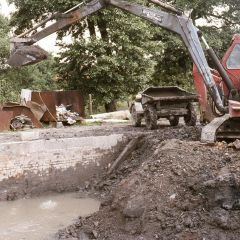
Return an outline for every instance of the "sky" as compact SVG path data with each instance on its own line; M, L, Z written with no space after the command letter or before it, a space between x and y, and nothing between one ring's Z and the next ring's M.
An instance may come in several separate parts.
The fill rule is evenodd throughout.
M6 0L0 0L1 10L0 8L1 14L3 14L5 16L9 16L10 13L15 9L13 5L9 6L8 5Z
M43 39L36 44L38 45L47 51L51 53L56 54L58 51L59 53L59 48L55 45L56 43L56 34L53 34ZM11 16L10 15L15 9L14 5L8 5L6 0L0 0L0 13L7 17ZM69 40L70 39L66 39L65 42L68 42Z

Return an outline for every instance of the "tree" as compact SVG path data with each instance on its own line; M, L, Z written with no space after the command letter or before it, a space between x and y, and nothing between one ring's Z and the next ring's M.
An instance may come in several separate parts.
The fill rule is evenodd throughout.
M54 69L55 64L52 58L46 61L33 66L30 66L22 68L12 68L6 64L9 55L10 45L9 38L9 34L10 28L8 23L8 19L0 15L0 102L11 101L16 101L22 88L30 88L34 90L39 90L56 89L56 81L54 81L55 74Z
M185 0L170 0L168 2L179 8L184 10L186 15L188 15L193 21L196 26L202 31L210 46L214 48L219 57L222 58L228 48L228 47L233 35L239 30L239 23L238 19L240 8L239 10L240 1L231 1L222 0L218 1L212 0L195 0L191 1ZM163 31L159 31L155 39L164 43L164 50L159 57L159 59L153 79L155 85L175 85L182 86L189 89L193 88L192 83L192 62L185 47L174 34L166 33Z
M0 70L2 70L6 61L6 59L9 53L9 41L8 34L10 29L9 27L7 18L6 18L1 15L0 16L0 51Z
M235 28L237 31L239 28L239 18L240 8L239 10L240 1L238 0L217 0L219 1L211 0L195 0L191 1L185 0L172 0L174 1L169 1L176 5L185 10L190 11L190 15L194 22L199 19L205 19L211 25L216 28L224 28L227 26L231 28ZM217 19L218 22L220 20L222 24L218 26L215 25Z
M92 93L97 101L101 104L105 104L106 110L110 111L114 110L113 100L118 99L122 99L143 89L151 80L155 63L151 57L156 49L159 48L158 43L151 40L154 31L151 32L151 28L146 22L115 9L116 10L105 10L96 16L89 18L89 21L100 29L100 38L96 34L96 30L92 32L91 38L85 38L80 36L73 44L68 45L64 45L65 50L59 58L59 74L66 83L67 86L74 89L79 87L86 94Z
M33 66L24 67L20 69L21 68L9 68L0 74L0 102L13 101L18 101L21 90L27 88L29 89L42 91L45 90L56 90L58 87L58 83L56 79L56 75L54 71L54 63L53 59L49 59L49 60L39 63Z

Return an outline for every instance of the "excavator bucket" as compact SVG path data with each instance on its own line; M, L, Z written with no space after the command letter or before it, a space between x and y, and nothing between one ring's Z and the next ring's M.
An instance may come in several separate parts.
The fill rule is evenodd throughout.
M216 141L223 141L221 140L229 141L233 141L237 139L240 139L240 102L231 100L229 100L229 114L224 114L223 116L219 117L213 119L210 123L203 127L201 135L201 141L207 143L213 143Z
M213 143L217 141L221 141L223 140L229 142L235 141L236 139L240 139L240 118L231 118L229 114L226 114L221 117L216 118L208 124L207 125L203 127L201 135L201 141L207 143Z
M10 66L17 67L29 65L37 63L43 60L48 58L48 53L40 47L35 45L31 45L33 46L22 46L18 48L12 52L8 61L8 63Z

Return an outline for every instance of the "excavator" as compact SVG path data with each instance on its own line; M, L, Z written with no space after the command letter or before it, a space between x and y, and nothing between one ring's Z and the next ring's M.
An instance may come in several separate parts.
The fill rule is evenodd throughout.
M93 0L79 4L64 13L58 13L52 15L26 32L18 36L11 39L11 54L9 60L9 65L18 67L36 63L47 58L48 54L38 46L33 44L44 38L99 11L108 7L114 7L135 15L158 26L177 34L182 40L187 49L194 64L193 72L196 88L199 98L202 122L208 123L202 129L201 141L212 143L220 139L235 139L240 138L240 98L239 94L240 86L240 36L234 38L233 43L223 60L225 67L220 61L212 48L208 44L202 33L193 23L191 19L180 10L159 0L148 0L161 8L156 8L148 7L123 0ZM215 66L215 70L210 68L203 49L204 47ZM44 25L48 22L55 19L54 23L38 31L38 28Z

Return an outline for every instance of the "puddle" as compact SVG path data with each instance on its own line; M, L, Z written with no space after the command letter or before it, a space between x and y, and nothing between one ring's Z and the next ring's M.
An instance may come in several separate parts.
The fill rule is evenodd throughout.
M30 199L24 199L11 202L0 202L0 240L46 240L53 239L53 235L61 228L65 227L72 223L78 216L87 216L99 210L100 202L93 199L85 199L77 198L77 195L73 193L69 194L54 195L41 197Z

